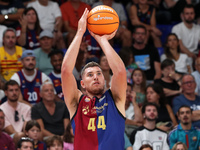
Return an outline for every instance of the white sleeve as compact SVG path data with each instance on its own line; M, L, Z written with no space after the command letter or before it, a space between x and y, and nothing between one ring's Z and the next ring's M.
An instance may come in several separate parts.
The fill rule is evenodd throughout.
M140 136L136 136L138 135L136 132L135 136L135 140L133 146L133 150L139 150L139 149L141 146L142 141Z
M167 58L165 54L162 54L161 57L161 62L162 62Z
M61 11L57 3L55 1L53 4L53 13L55 17L55 18L60 17L62 16Z
M167 133L164 139L163 148L163 150L170 150L169 146L167 142Z
M11 80L15 80L19 85L20 87L21 85L20 79L17 73L14 73L12 77L11 76Z

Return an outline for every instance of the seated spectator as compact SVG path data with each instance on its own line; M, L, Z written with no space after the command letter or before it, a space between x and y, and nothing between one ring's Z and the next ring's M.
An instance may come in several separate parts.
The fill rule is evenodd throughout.
M130 17L131 23L133 26L138 25L144 25L147 30L147 35L150 35L152 37L153 41L155 47L158 48L162 47L162 43L161 42L160 37L162 33L161 32L157 27L156 29L156 25L155 12L156 14L155 8L147 3L147 0L139 0L139 3L135 5L132 5L130 9ZM147 38L145 42L149 41L148 40Z
M149 144L145 144L141 146L139 150L153 150L152 146L149 145Z
M13 140L8 134L4 133L3 129L5 124L5 116L4 112L0 109L0 149L2 150L6 150L4 149L9 150L14 150L15 148L15 146Z
M51 81L51 79L45 74L41 72L35 68L36 64L36 59L34 54L32 50L25 50L22 55L21 60L23 66L22 70L19 71L14 74L11 78L11 79L16 81L19 84L22 96L24 100L33 105L40 102L41 100L39 92L40 91L40 87L43 83L47 81Z
M134 130L140 126L142 125L143 121L143 119L141 111L137 103L136 102L136 94L134 90L133 91L132 86L131 84L127 84L126 97L125 110L126 116L125 127L125 131L128 137L130 137L130 135L133 131Z
M188 150L187 146L183 143L182 142L178 142L173 146L172 150L181 150L179 149L184 150Z
M161 86L158 84L151 84L147 86L146 91L146 96L147 102L156 103L154 104L158 105L158 118L156 120L156 126L160 129L167 132L171 131L171 129L177 125L177 122L175 116L171 107L169 104L166 104L166 100L162 86Z
M83 2L80 0L69 0L61 5L60 7L62 14L62 16L64 27L65 32L67 32L67 43L68 47L69 45L72 41L76 33L78 26L78 22L82 15L86 7L89 10L91 10L91 7L87 4Z
M200 130L192 125L192 110L189 106L185 105L182 105L178 110L177 114L179 121L180 119L180 123L174 130L169 133L168 138L170 148L171 150L176 143L177 142L183 142L188 148L188 150L198 150L200 147ZM195 136L195 140L194 138Z
M24 127L27 121L29 121L31 118L31 109L29 105L19 102L18 101L20 94L20 90L19 86L17 82L13 80L9 80L11 81L6 82L5 87L5 94L7 97L7 101L3 103L0 107L0 109L2 109L5 115L5 122L4 131L12 137L13 137L15 144L18 142L19 138L25 135L23 131L24 131Z
M120 40L122 43L122 47L129 46L127 47L131 46L132 39L131 38L131 33L127 28L128 24L126 14L122 4L118 3L117 3L113 0L102 0L98 2L97 2L92 5L92 9L93 8L100 5L106 5L111 7L115 10L119 17L120 24L117 32L114 38L116 39L120 39Z
M41 47L34 50L34 53L36 57L36 68L42 72L43 72L47 75L49 75L53 69L53 66L51 65L50 58L49 59L48 54L52 51L53 43L53 33L52 35L51 31L47 30L44 30L40 33L39 40Z
M195 59L195 67L196 71L192 72L192 74L194 77L197 85L196 86L195 92L199 97L200 95L200 79L199 81L200 77L200 57L197 57L196 61Z
M66 0L51 0L58 3L60 7L63 3L67 2L67 0Z
M16 32L13 28L9 28L5 30L3 34L3 45L4 46L0 47L0 73L3 78L7 81L9 80L14 73L20 70L21 70L22 66L20 59L23 51L22 47L16 45Z
M18 44L26 49L30 49L32 50L37 48L40 47L39 39L38 38L41 31L42 30L39 23L38 15L36 11L33 7L28 7L30 8L26 8L24 12L22 17L19 20L19 22L21 26L16 29L17 39Z
M165 59L161 64L161 66L162 78L154 80L154 83L158 83L159 84L163 87L164 93L167 99L167 103L171 106L172 106L172 101L174 97L182 93L182 89L180 87L181 83L180 82L182 76L176 73L175 72L175 65L173 61L169 59Z
M144 103L145 99L145 95L146 83L146 77L144 73L140 68L135 68L137 69L133 70L131 77L133 84L133 91L137 92L136 93L136 101L139 107L142 107Z
M51 51L48 55L48 56L50 59L51 63L53 67L53 71L49 74L49 76L52 81L57 94L58 98L63 100L64 102L64 96L62 90L61 71L61 67L64 55L64 53L62 51L58 50L55 50Z
M196 85L195 78L191 75L189 74L187 74L182 77L182 84L181 86L182 90L182 94L174 98L173 103L173 111L176 116L179 109L182 105L188 105L192 110L192 118L193 124L194 126L199 128L200 126L200 114L199 116L200 110L200 97L196 95L195 91Z
M59 102L55 101L55 97L53 84L50 82L46 82L42 84L40 94L42 101L32 107L31 115L32 119L37 120L41 128L42 133L44 137L48 136L57 135L63 135L64 133L64 131L67 126L69 122L69 113L66 106L61 102Z
M74 137L73 130L71 126L71 123L69 123L65 130L65 132L63 136L63 142L64 140L63 144L63 148L64 146L63 150L74 150L74 144L73 146L74 141Z
M47 146L48 150L56 150L54 149L59 150L63 150L63 141L60 136L56 135L49 137L46 142L47 144Z
M3 45L3 35L4 31L8 28L6 26L2 25L0 25L0 47L4 46Z
M41 129L39 123L35 120L31 120L29 121L28 121L25 127L25 132L26 136L32 139L33 139L34 145L34 150L47 150L46 144L43 142L38 140L40 139L38 138L42 138L40 137L41 135Z
M33 148L34 145L33 140L27 137L22 137L19 141L17 145L17 150L27 150L28 149L33 150L34 146Z
M160 62L160 57L158 52L156 48L152 46L145 44L145 41L147 37L147 31L145 27L140 25L134 28L133 37L134 42L132 47L132 51L135 61L139 68L141 68L144 72L147 79L147 84L152 82L154 79L158 79L161 77Z
M58 49L63 49L65 48L65 44L63 39L61 30L62 26L62 17L60 9L58 5L58 3L48 0L39 0L32 2L27 5L27 7L33 7L37 12L39 19L41 28L44 30L48 30L52 32L54 32L54 45L56 45Z
M124 132L124 137L125 143L124 150L133 150L132 145L129 140L126 134Z
M193 59L194 61L197 55L199 51L198 52L198 47L200 39L200 29L199 25L194 24L195 14L194 8L193 5L186 5L183 10L182 14L183 18L183 21L180 23L176 25L172 28L172 33L174 33L178 36L181 52L182 52L188 55L188 57L194 58ZM191 63L192 65L192 62Z
M173 60L175 64L175 68L176 72L181 73L179 74L191 73L192 66L190 66L190 62L192 61L190 57L189 57L185 54L181 53L179 46L179 40L176 34L174 33L172 33L167 36L166 45L164 50L164 54L162 55L161 56L161 62L165 60L167 58Z
M158 109L156 104L152 103L146 103L142 108L142 112L144 119L144 125L133 131L130 138L130 142L133 144L133 148L134 150L138 150L143 144L150 144L154 149L159 150L169 150L169 147L167 143L167 133L157 128L156 127L156 120L158 116Z
M0 24L4 25L8 27L15 28L19 25L18 22L18 20L21 16L24 10L24 7L22 2L17 0L0 0L0 15L1 21L0 19Z

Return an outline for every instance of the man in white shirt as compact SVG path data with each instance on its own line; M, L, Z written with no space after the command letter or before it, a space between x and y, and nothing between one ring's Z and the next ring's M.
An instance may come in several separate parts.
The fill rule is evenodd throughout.
M180 48L182 52L187 54L188 56L193 58L194 59L195 59L197 54L198 54L198 45L200 41L200 26L193 23L194 22L195 14L194 8L193 5L186 5L183 10L182 14L183 18L183 22L180 23L176 25L172 28L172 33L178 34L177 35L179 39L180 44Z

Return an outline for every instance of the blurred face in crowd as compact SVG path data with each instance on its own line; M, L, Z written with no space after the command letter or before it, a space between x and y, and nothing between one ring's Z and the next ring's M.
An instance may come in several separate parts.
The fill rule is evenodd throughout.
M143 80L143 76L141 71L139 70L135 70L137 71L134 71L132 78L133 81L135 85L141 85L141 84Z
M8 85L8 89L5 91L5 95L6 95L8 100L12 102L16 102L18 99L20 94L20 90L18 85Z
M62 143L58 142L60 141L54 140L52 146L51 146L47 149L52 150L63 150L63 146Z
M54 101L55 97L54 90L54 88L52 84L44 84L41 89L40 95L44 101L46 101L50 102Z
M107 60L106 56L102 56L100 60L100 65L102 70L110 70L110 67Z
M175 35L170 35L167 40L167 48L168 46L170 50L177 50L179 43L179 41Z
M161 71L163 76L168 78L171 79L170 74L175 72L175 65L170 65L172 66L168 66L166 67Z
M33 10L29 10L25 16L24 16L28 23L36 23L37 19L36 12Z
M188 23L193 23L194 22L195 14L194 9L192 8L184 8L183 13L183 17L185 22Z
M0 133L2 131L4 127L5 120L4 116L5 117L3 112L1 110L0 113Z
M39 40L42 50L47 51L51 50L53 45L53 38L45 37L43 37Z
M182 89L184 94L194 94L195 93L196 83L194 78L190 75L185 75L184 77L183 75L182 82Z
M16 43L16 36L14 32L12 31L7 31L4 36L3 39L4 46L8 48L12 48L15 47Z
M155 106L147 106L145 110L144 117L145 118L149 121L155 121L156 120L158 115L157 110Z
M154 91L152 87L148 87L146 91L146 97L148 102L150 102L158 104L159 102L159 98L160 98L159 94L158 94Z
M26 57L22 59L23 68L28 71L30 71L34 70L36 65L36 61L35 57L29 56L30 57Z
M61 73L61 69L63 58L62 54L58 54L51 56L51 63L53 67L55 72L57 73Z
M142 28L137 28L135 32L134 34L133 32L133 38L135 43L140 44L144 44L146 37L146 33L144 29Z
M38 140L40 135L40 129L38 127L34 126L32 128L27 131L26 130L26 135L30 138L34 140Z
M195 62L195 68L200 74L200 57L198 57Z
M147 0L139 0L139 4L144 4L142 5L147 4Z
M33 144L31 142L25 141L21 143L23 144L22 145L20 149L19 147L18 150L33 150Z
M181 124L186 125L193 123L192 122L192 114L191 109L186 107L184 107L180 108L180 110L178 112L178 119L180 120Z
M178 144L175 150L186 150L183 145L184 144Z

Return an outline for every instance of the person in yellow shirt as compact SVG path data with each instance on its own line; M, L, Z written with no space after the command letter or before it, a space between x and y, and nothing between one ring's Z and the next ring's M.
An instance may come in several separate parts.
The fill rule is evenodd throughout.
M3 45L4 46L0 47L0 74L4 79L8 81L14 73L22 69L21 57L22 55L23 50L22 47L18 46L16 46L16 31L12 28L8 28L8 29L4 31L3 36Z

